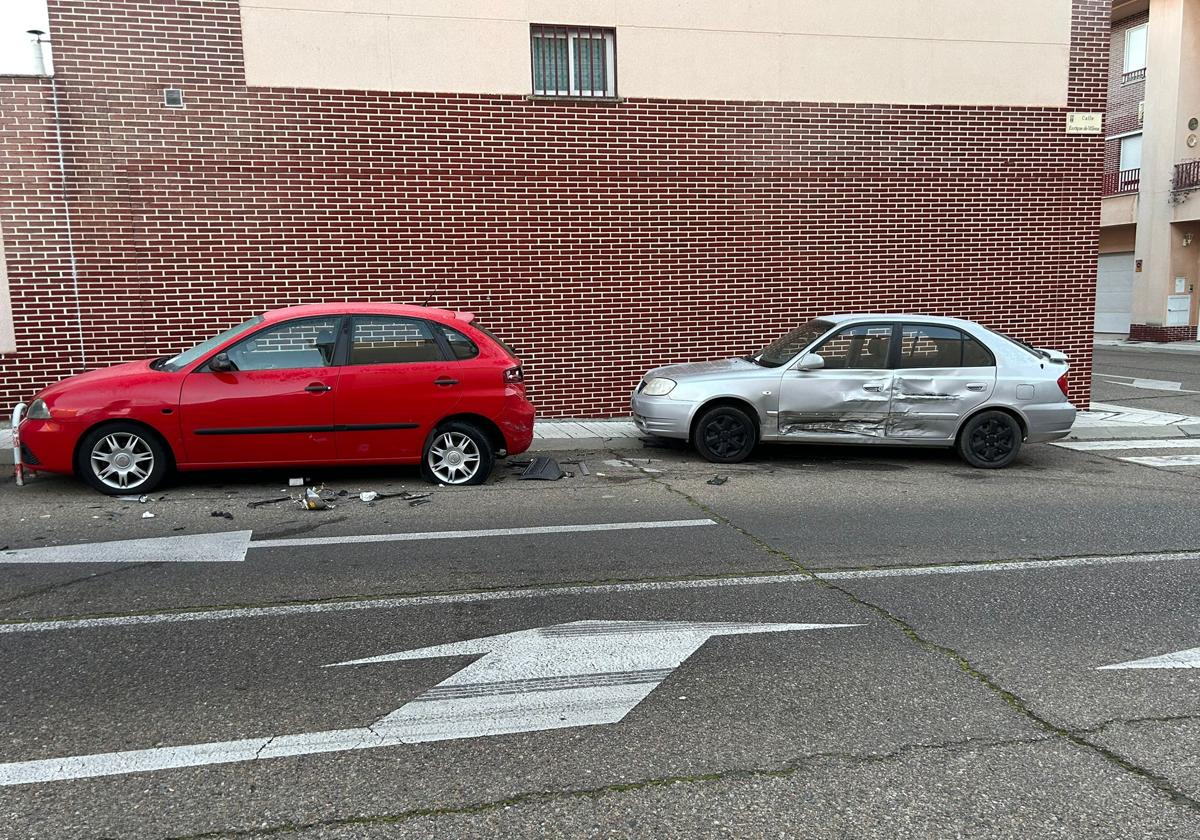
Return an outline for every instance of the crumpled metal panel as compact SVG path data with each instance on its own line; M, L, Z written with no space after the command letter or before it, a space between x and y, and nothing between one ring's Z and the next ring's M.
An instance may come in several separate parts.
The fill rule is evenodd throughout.
M993 390L995 374L981 376L976 372L958 373L901 373L894 378L891 411L887 431L888 437L907 438L950 439L954 437L960 420L967 412L984 401Z
M855 434L881 438L886 432L887 414L855 414L851 412L836 414L811 414L791 412L779 412L779 430L781 434Z

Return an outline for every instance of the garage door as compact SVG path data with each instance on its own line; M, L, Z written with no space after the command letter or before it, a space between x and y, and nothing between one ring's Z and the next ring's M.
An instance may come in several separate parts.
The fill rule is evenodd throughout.
M1117 253L1099 255L1096 302L1095 329L1096 333L1115 333L1128 334L1131 322L1132 294L1134 275L1134 253Z

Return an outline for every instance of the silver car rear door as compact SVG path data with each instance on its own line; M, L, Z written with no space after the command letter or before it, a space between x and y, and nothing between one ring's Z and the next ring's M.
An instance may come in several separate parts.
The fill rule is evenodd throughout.
M957 328L937 325L903 324L898 360L894 374L891 411L886 434L891 439L941 441L952 440L962 417L990 397L995 387L996 365L993 355L979 342Z
M824 359L824 367L814 370L800 370L794 365L784 373L780 385L778 412L778 428L780 436L790 440L855 442L874 442L884 438L892 388L892 372L887 368L893 333L893 324L880 322L847 327L832 335L813 350Z

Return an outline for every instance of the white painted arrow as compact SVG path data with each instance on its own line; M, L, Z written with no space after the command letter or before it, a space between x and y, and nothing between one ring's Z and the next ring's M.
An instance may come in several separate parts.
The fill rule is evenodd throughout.
M0 551L0 564L124 563L171 562L243 562L252 534L250 530L229 532L150 538L8 550Z
M437 657L485 654L480 659L368 727L0 764L0 786L25 784L389 746L618 722L712 636L852 627L846 624L776 624L602 621L580 621L345 662L336 665L357 665Z
M353 665L476 654L484 656L373 725L375 732L397 732L406 742L423 742L613 723L618 722L712 636L825 629L850 625L594 621L581 621L401 652L336 664Z
M566 534L573 533L668 529L716 525L712 519L679 520L578 524L424 532L413 532L258 540L250 542L252 531L240 531L39 547L0 551L0 564L111 563L169 562L243 562L248 548L268 549L306 547L329 545L485 538Z
M1098 670L1148 669L1167 669L1200 668L1200 648L1193 648L1163 655L1104 666L1101 666Z

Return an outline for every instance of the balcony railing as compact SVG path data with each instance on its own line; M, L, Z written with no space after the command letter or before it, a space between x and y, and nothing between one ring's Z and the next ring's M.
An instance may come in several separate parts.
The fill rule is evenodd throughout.
M1140 68L1122 74L1121 82L1123 84L1127 84L1145 79L1146 69L1144 68Z
M1200 159L1176 163L1173 179L1173 190L1177 192L1200 188Z
M1140 168L1105 173L1103 183L1103 195L1113 195L1139 192Z

